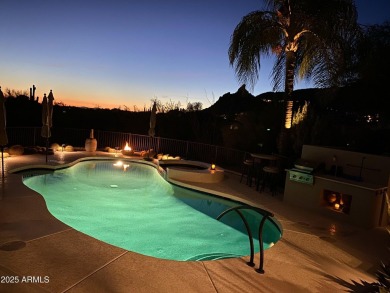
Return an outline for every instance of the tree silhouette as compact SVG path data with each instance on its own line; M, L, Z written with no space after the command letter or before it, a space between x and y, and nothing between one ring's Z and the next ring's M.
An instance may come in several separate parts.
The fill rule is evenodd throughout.
M284 83L285 105L284 130L280 139L280 153L286 153L288 145L287 130L291 128L294 103L292 97L295 82L297 78L313 79L314 84L319 87L324 87L335 84L340 81L340 77L344 76L346 59L344 58L345 52L352 52L349 46L354 44L356 38L360 33L360 28L357 23L357 14L354 2L347 0L331 0L327 1L319 0L264 0L266 11L255 11L245 16L237 26L232 34L230 46L228 51L230 63L234 68L239 80L244 83L248 82L253 87L259 76L260 62L261 55L268 56L272 55L276 57L272 73L274 90L280 90Z

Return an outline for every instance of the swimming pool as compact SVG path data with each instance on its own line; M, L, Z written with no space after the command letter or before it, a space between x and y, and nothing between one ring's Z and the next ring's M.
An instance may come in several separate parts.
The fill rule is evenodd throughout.
M79 162L71 167L36 176L24 176L23 181L25 185L42 195L51 214L64 223L81 232L107 243L142 254L165 259L180 260L208 260L249 255L249 242L243 221L234 213L228 213L217 221L217 216L229 208L241 205L241 204L167 183L154 167L134 161L125 161L121 163L109 160L92 160ZM279 240L281 236L280 224L269 218L265 223L263 238L264 248L267 249ZM257 235L260 215L250 210L243 211L254 235ZM255 251L259 251L258 241L255 241Z

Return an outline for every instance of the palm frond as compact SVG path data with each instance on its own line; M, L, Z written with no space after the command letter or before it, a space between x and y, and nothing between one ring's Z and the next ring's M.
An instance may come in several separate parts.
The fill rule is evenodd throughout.
M259 71L261 66L260 59L261 55L269 56L272 52L272 48L280 42L282 32L277 23L274 15L267 12L256 11L245 16L235 29L232 35L228 53L230 63L234 68L240 82L247 83L253 87L259 76Z
M229 61L234 68L239 81L249 83L252 87L258 79L261 64L260 57L273 55L272 47L279 46L283 49L276 54L276 61L270 75L274 90L280 90L286 77L286 56L282 56L293 49L296 60L294 71L294 81L301 79L311 79L316 87L325 87L343 84L354 78L351 65L356 57L354 48L360 35L360 28L357 23L357 11L353 0L288 0L263 0L263 4L271 11L256 11L245 16L237 26L231 38L229 50Z

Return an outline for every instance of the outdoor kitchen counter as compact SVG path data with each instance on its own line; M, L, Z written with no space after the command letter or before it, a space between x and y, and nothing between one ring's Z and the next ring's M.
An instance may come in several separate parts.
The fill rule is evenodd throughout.
M388 186L371 183L363 181L357 181L325 174L313 174L313 180L312 184L292 180L289 173L294 171L287 170L286 175L284 197L284 201L293 205L303 207L328 216L343 220L362 227L370 228L382 226L387 222L386 193Z

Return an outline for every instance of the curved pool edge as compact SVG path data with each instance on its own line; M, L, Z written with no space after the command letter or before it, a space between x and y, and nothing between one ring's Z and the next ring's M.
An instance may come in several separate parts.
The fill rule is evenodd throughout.
M68 163L59 164L59 165L37 164L28 165L20 167L18 167L8 170L8 173L13 174L17 174L17 173L33 169L40 169L52 171L58 170L74 166L75 165L80 162L87 161L97 160L110 161L129 161L149 165L156 168L159 172L161 172L160 167L152 161L147 161L140 159L128 158L124 158L120 157L116 158L100 156L96 156L92 157L82 157Z
M36 169L46 170L53 171L71 167L75 165L80 162L87 161L95 160L116 161L120 160L134 162L148 165L153 167L157 169L166 181L179 186L207 193L224 198L244 203L249 205L253 205L252 203L234 195L206 188L203 188L195 185L190 182L185 182L171 178L165 175L167 172L159 165L159 161L145 161L141 159L125 158L116 158L99 156L99 157L93 156L95 157L85 157L79 158L71 162L58 165L38 164L33 164L14 168L7 171L11 174L16 174L24 171ZM198 163L207 164L202 162ZM224 171L227 172L227 170Z
M190 182L186 183L169 178L165 169L160 166L158 160L150 161L146 161L141 159L125 158L121 157L117 158L107 157L82 157L70 162L58 165L34 164L16 168L9 170L9 173L16 174L30 170L42 170L55 171L71 167L81 162L90 161L121 161L147 165L156 169L165 181L171 184L196 191L197 191L228 200L234 201L241 204L262 209L261 207L250 202L244 199L229 193L222 192L207 188L203 188L195 185ZM280 232L280 236L278 240L273 243L275 244L281 240L283 236L283 228L280 222L275 218L273 213L271 211L272 217L268 219L273 223ZM80 233L89 237L93 237L69 226L72 229ZM45 204L47 212L57 220L62 222L50 213ZM248 254L243 256L237 256L237 258L247 258ZM160 259L161 258L145 255L149 257ZM266 250L271 249L273 245L265 249ZM139 253L131 250L127 250L135 253ZM37 193L39 196L43 197L41 194ZM171 260L174 261L183 261L181 260ZM113 245L105 242L104 243L111 245ZM254 252L257 254L260 252ZM22 176L21 180L23 180Z
M166 178L167 181L172 184L185 188L198 191L205 193L222 198L227 200L231 200L242 204L261 209L263 209L264 208L259 205L255 205L251 202L242 198L233 195L225 192L215 190L208 188L195 185L191 184L191 182L184 182L170 178ZM282 239L283 235L283 227L281 223L277 220L275 216L272 217L274 218L271 218L274 223L278 228L281 234L280 238L279 238L278 242ZM271 212L270 213L274 215L274 214L275 213ZM265 211L269 212L268 210Z
M249 205L253 204L246 200L230 194L223 192L207 188L198 186L191 184L191 182L185 182L178 180L170 178L167 178L167 181L175 185L194 190L210 194L221 197L227 199L232 200Z
M167 182L185 188L209 194L225 199L230 200L250 206L256 207L262 209L262 207L241 197L233 195L233 194L199 186L197 185L198 181L181 181L169 177L167 171L159 165L160 161L156 159L150 161L137 158L114 157L96 156L86 156L74 160L70 162L58 165L38 164L32 164L8 170L9 174L15 174L29 170L45 170L52 171L59 170L71 167L81 162L88 161L122 161L138 163L148 165L156 169L159 173ZM274 217L272 218L276 220L275 224L281 232L281 236L278 241L283 238L283 227L279 221ZM186 162L198 163L205 166L209 164L198 161L188 161ZM209 182L205 185L221 183L220 181L216 182ZM223 172L229 173L228 169Z

